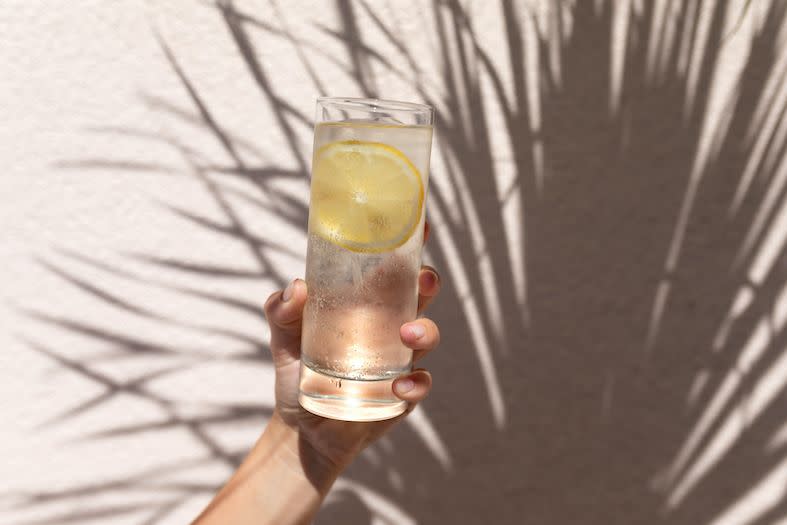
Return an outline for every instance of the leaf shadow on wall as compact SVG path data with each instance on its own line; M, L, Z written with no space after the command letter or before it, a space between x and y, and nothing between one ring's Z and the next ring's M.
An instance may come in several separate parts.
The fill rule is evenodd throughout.
M738 14L724 2L608 2L556 3L544 18L508 0L499 3L508 64L497 63L473 29L473 18L459 1L433 1L424 17L436 39L443 91L435 94L413 48L370 2L335 2L339 28L315 27L344 46L346 57L327 57L356 82L358 95L384 95L373 72L383 70L404 80L438 111L438 151L446 170L430 190L430 213L435 232L428 251L446 285L430 313L442 327L443 347L426 362L436 378L434 392L413 419L366 452L350 469L316 523L473 523L485 514L499 523L765 524L787 515L787 495L782 491L765 503L748 496L785 470L785 418L787 273L784 254L786 204L784 49L785 2L771 1L757 18L750 2ZM270 279L282 287L288 278L270 256L288 250L287 244L250 230L235 209L240 204L260 207L305 232L307 205L278 188L276 179L307 179L307 153L298 137L309 134L311 122L275 84L252 42L288 39L318 92L325 89L308 56L325 52L281 23L262 20L226 1L215 6L253 82L269 106L296 168L247 161L255 149L222 126L162 36L160 44L192 107L185 111L151 95L144 99L151 108L211 133L230 163L214 162L177 138L153 136L178 152L224 214L221 223L192 210L171 206L172 213L248 248L258 267L239 276L236 269L136 254L135 262L206 277ZM63 415L65 420L122 392L146 398L172 413L166 425L187 429L208 451L203 461L237 465L243 451L227 450L205 429L218 420L229 425L271 412L268 404L227 406L207 416L186 418L144 385L173 371L167 368L128 382L117 381L39 341L30 343L62 366L104 386L105 393ZM111 344L114 352L135 360L154 354L182 356L195 366L214 357L118 333L98 322L35 311L26 313L40 320ZM166 466L110 484L20 496L19 506L80 497L96 513L113 511L89 502L101 490L145 489L181 466ZM737 44L724 17L742 17L735 31L753 27L751 46L732 96L715 99L725 80L725 46ZM104 265L103 271L261 317L261 301L143 280L132 272ZM100 301L136 316L156 316L152 309L100 288L64 269L59 261L45 260L51 270ZM144 523L162 523L173 509L196 494L213 493L219 485L171 485L165 501L133 507L150 512ZM268 360L266 347L252 334L228 332L239 348L221 354L242 363ZM68 169L167 170L105 158L68 162ZM62 251L61 258L101 269L103 263L88 254ZM160 431L161 425L108 429L101 437ZM399 53L395 59L366 42L371 30ZM234 178L247 182L249 190L241 192L223 181ZM495 125L504 127L505 143L496 142ZM194 325L186 329L216 331L221 327ZM64 523L64 515L45 523Z

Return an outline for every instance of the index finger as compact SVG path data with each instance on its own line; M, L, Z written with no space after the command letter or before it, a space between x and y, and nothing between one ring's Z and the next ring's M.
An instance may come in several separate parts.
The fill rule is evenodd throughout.
M274 361L277 366L286 365L299 357L303 310L306 301L307 289L305 281L298 279L294 279L285 290L275 292L269 297L264 306L265 315L268 322L271 334L270 346Z

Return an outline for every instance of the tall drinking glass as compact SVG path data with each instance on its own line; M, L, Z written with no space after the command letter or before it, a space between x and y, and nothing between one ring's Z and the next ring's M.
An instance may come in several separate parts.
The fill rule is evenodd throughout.
M373 99L321 98L317 101L306 268L308 297L304 312L301 353L300 404L308 411L325 417L353 421L371 421L391 418L403 412L407 404L393 395L392 381L411 370L413 352L400 341L399 327L416 318L418 276L421 264L428 172L432 137L433 109L426 105Z

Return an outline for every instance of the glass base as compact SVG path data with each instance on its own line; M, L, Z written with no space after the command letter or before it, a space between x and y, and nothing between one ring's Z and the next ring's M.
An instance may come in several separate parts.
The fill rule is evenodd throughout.
M300 386L299 401L302 407L311 413L328 418L349 421L377 421L393 418L403 413L407 407L407 403L394 395L392 385L395 378L369 381L346 379L328 375L315 371L302 363L300 374Z

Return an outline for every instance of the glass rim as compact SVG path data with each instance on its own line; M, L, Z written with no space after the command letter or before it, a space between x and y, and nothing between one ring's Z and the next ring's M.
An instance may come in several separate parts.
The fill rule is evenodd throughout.
M390 111L416 113L426 113L432 118L434 114L434 108L426 104L387 99L356 97L335 97L326 96L317 98L317 103L323 105L329 105L338 108L354 109L357 110L362 109L373 112L380 111Z

